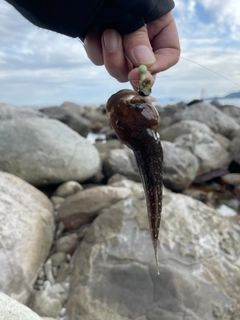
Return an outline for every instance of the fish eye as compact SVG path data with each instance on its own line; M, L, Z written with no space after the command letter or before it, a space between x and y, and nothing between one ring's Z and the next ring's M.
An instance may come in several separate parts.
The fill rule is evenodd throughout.
M118 128L122 128L123 127L122 122L123 121L118 120L116 121L116 125Z
M140 103L136 103L135 106L136 110L141 111L144 109L144 104Z

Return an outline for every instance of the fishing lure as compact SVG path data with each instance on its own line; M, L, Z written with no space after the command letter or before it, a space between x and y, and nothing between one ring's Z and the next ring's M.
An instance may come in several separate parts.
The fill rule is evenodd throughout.
M159 123L159 116L157 111L152 104L153 98L149 97L151 90L150 81L144 77L144 73L146 74L147 68L144 66L139 66L139 73L141 78L138 93L131 90L121 90L110 97L107 103L106 108L111 124L119 139L130 148L132 149L134 153L145 192L149 223L152 241L154 249L157 271L159 275L159 265L157 251L158 238L160 225L162 205L162 175L163 153L159 134L157 130Z

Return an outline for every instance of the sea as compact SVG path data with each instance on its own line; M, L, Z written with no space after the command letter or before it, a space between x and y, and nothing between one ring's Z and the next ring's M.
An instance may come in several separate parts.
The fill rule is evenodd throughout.
M240 107L240 98L222 98L218 99L215 100L219 101L222 105L233 105L239 107ZM168 105L171 105L179 103L180 102L179 98L178 100L172 99L168 99L164 100L159 100L154 104L159 105L162 107L164 107ZM204 99L204 102L209 103L210 103L215 99ZM183 100L184 102L188 103L191 101Z

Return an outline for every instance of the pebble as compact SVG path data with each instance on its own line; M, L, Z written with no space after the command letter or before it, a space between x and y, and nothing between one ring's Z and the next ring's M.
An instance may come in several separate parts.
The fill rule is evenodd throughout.
M59 186L56 191L55 190L54 196L61 197L65 198L82 190L83 190L83 188L78 182L74 181L67 181Z

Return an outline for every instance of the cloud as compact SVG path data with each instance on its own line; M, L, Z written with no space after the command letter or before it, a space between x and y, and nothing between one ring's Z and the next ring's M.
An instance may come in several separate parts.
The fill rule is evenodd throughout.
M89 60L80 41L59 34L38 28L22 17L14 8L4 1L0 1L0 102L7 102L19 105L60 105L64 100L69 100L84 104L98 104L106 102L110 95L123 88L131 88L127 83L121 84L109 76L104 67L96 67ZM187 101L194 98L198 98L203 88L208 96L223 95L233 91L239 91L239 87L216 74L218 73L232 81L240 84L240 39L236 36L240 34L239 23L240 9L239 0L220 1L210 0L175 0L176 6L174 13L179 31L182 49L182 57L177 65L169 70L158 75L153 91L153 95L161 99L176 98Z

